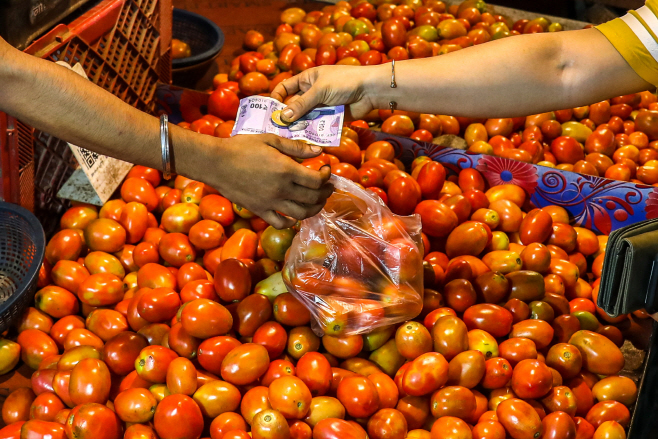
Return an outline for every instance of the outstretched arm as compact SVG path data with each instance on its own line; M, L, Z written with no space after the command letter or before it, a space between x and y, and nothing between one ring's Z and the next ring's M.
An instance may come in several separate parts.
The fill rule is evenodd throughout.
M293 120L320 104L330 105L349 104L355 117L361 117L373 109L387 109L390 101L396 101L398 109L428 113L472 117L515 117L588 104L612 97L647 90L652 86L638 75L600 31L593 29L517 36L494 41L436 57L395 62L397 88L391 88L391 63L371 67L325 66L309 70L278 85L272 95L281 100L287 96L302 91L302 95L288 106L294 113Z
M162 166L158 119L136 109L76 74L53 63L21 53L0 38L0 109L29 124L69 142L102 154L161 170ZM255 136L237 136L226 140L198 134L171 124L170 129L177 173L206 183L220 191L226 197L252 211L276 227L289 227L295 220L277 215L276 210L295 219L303 219L320 211L332 189L327 183L329 171L318 172L305 168L286 155L303 158L317 156L322 149L270 135Z

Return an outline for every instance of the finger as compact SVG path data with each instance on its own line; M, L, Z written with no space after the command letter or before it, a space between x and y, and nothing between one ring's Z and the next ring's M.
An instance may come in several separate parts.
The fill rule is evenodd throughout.
M281 117L284 122L293 122L309 112L318 105L322 103L319 90L317 86L312 86L310 89L296 99L290 102L288 106L281 111Z
M301 141L288 139L272 135L267 138L266 143L283 153L292 157L303 158L310 158L318 156L322 151L322 147L315 145L311 145Z
M323 183L324 183L328 182L331 176L331 169L330 165L325 165L320 168L321 178ZM333 191L333 187L332 185L332 189Z
M322 209L322 204L315 204L308 206L297 203L293 201L287 200L283 200L280 204L279 210L286 215L290 217L298 220L302 220L309 217L318 212Z
M274 211L270 210L265 212L265 213L260 217L275 228L278 229L283 229L291 227L297 222L293 219L284 217L285 216L280 215Z
M333 185L329 184L323 185L319 190L315 190L295 184L294 184L291 191L290 200L306 205L324 204L333 191Z
M288 96L293 95L300 91L300 87L299 83L301 75L296 75L277 84L271 94L271 97L281 102Z

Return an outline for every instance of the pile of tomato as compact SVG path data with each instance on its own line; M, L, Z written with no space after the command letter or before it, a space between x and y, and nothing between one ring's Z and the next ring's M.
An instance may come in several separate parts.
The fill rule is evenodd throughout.
M406 171L388 142L376 142L361 151L355 131L345 128L341 145L302 163L314 169L329 163L333 172L363 183L399 215L418 214L422 221L424 299L417 318L360 335L316 335L310 328L310 313L284 285L281 270L298 226L278 231L202 183L179 176L167 183L156 170L135 165L122 184L119 197L101 207L74 205L61 218L61 228L48 243L34 303L0 343L0 374L6 374L22 362L34 370L30 387L13 391L3 404L1 438L106 439L126 438L211 439L455 439L624 438L638 390L634 381L623 376L622 331L647 315L641 312L612 319L595 305L607 237L570 225L567 210L557 206L534 209L522 188L511 185L489 187L482 175L472 168L450 176L440 163L420 157Z
M268 42L258 31L246 32L244 46L249 51L233 59L230 73L216 75L210 96L207 115L180 124L197 132L229 138L241 97L259 94L267 96L279 82L312 67L323 65L373 65L398 60L436 56L501 38L527 33L560 31L562 26L541 17L529 21L524 19L511 23L503 16L490 13L482 0L470 0L448 6L439 0L407 0L403 2L384 2L376 6L365 0L357 0L324 7L321 11L306 12L296 7L283 12L273 40ZM409 137L418 141L431 142L443 135L461 135L469 152L489 154L579 173L650 185L658 184L658 102L655 94L643 92L572 109L565 109L525 117L475 120L467 118L400 111L376 110L353 124L366 128L379 125L385 133Z

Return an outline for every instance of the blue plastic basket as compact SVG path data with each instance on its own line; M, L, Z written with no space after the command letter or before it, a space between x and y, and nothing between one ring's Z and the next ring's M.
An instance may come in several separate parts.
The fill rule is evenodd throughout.
M173 28L172 37L180 40L190 45L192 56L185 58L172 60L172 69L179 69L194 66L215 58L220 52L224 44L224 35L221 29L214 23L208 19L200 15L184 10L178 9L174 9L173 14Z
M44 258L46 244L44 230L35 216L27 210L15 204L0 202L0 332L4 332L20 317L33 300L38 278L39 270Z

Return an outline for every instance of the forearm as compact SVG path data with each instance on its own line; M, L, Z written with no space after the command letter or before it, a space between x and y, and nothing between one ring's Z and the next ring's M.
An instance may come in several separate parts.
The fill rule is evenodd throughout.
M513 117L590 104L607 98L646 90L652 86L635 74L606 38L595 29L579 31L539 34L507 38L432 58L396 62L396 89L390 89L391 69L390 64L377 66L376 74L369 75L365 87L376 108L388 108L390 101L396 101L399 109L429 113L473 117Z
M161 169L162 165L158 119L132 107L111 94L75 73L51 62L39 59L15 50L0 38L0 109L24 122L69 142L99 153L133 163ZM187 159L194 143L203 143L204 137L171 125L174 150L178 172L183 173L191 167Z

